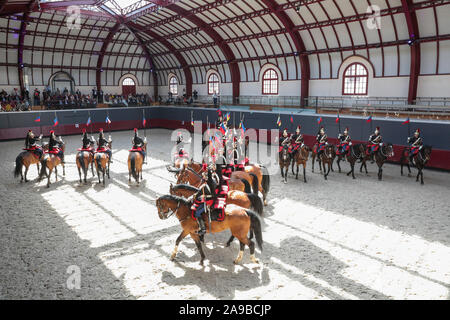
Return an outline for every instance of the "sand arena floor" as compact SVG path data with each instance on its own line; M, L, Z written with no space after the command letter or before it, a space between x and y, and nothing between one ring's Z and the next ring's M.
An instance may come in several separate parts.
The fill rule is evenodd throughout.
M260 265L250 262L248 247L241 265L232 264L240 246L235 241L229 249L224 247L230 232L206 236L206 267L199 266L199 255L192 239L186 238L181 244L177 259L173 263L169 258L181 229L176 218L160 221L154 204L157 197L168 193L169 185L175 178L165 169L173 142L169 142L170 130L154 130L146 132L150 139L148 164L145 168L143 184L128 184L127 158L132 132L113 133L114 161L106 188L97 184L97 179L90 176L88 185L79 185L74 153L80 144L80 136L66 137L66 176L46 189L44 181L37 183L36 167L30 168L29 183L20 183L12 175L15 158L23 146L23 141L0 142L0 298L67 299L335 299L450 299L450 174L425 170L425 187L415 182L415 178L401 177L399 166L386 165L382 182L377 181L375 165L369 165L370 176L357 173L357 181L343 174L331 173L327 182L317 173L311 173L311 162L307 163L308 184L289 176L288 184L282 183L279 175L271 176L271 189L263 223L264 251L256 253ZM70 290L67 286L69 266L78 266L81 272L81 288Z

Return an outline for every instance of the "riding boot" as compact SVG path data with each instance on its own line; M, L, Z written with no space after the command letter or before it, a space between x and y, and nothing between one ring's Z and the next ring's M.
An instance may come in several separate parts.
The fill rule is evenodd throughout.
M413 158L414 160L414 155L410 155L412 156L409 156L409 161L411 165L414 165Z
M203 218L204 217L201 217L197 218L197 219L199 226L198 234L201 238L206 232L206 229L205 222Z

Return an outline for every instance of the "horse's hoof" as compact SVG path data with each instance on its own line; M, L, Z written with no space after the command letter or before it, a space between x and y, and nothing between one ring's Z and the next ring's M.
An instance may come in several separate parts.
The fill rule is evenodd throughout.
M239 264L240 260L236 259L232 262L236 265Z
M250 259L253 263L259 264L259 260L257 259L256 258L253 254L252 256L251 254Z
M204 266L204 261L202 259L199 264L202 266Z
M357 178L353 177L351 178L355 179Z
M171 255L170 260L173 261L174 261L176 257L176 253L175 253Z

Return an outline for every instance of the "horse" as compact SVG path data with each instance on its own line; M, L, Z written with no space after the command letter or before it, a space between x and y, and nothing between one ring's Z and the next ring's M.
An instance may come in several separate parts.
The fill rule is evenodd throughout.
M129 180L130 184L131 182L131 175L136 180L137 184L139 184L141 179L142 182L142 168L144 160L144 156L138 151L130 151L129 154L128 160ZM143 147L142 148L142 149L145 153L146 151L147 142L145 142Z
M177 180L176 184L189 184L196 187L200 187L202 183L202 177L201 173L199 173L188 167L188 168L180 173ZM251 193L252 190L248 181L244 179L240 179L232 176L227 182L228 184L229 190L235 190L242 191L246 193Z
M50 179L54 168L55 171L55 181L58 181L58 176L57 165L61 165L63 169L63 176L65 176L65 167L61 160L56 154L50 153L46 153L43 157L41 161L41 170L39 176L39 181L41 181L44 175L46 175L48 179L47 184L47 188L51 187L50 186ZM60 136L59 141L59 146L63 153L65 152L65 145ZM47 172L47 167L49 170L48 175Z
M109 155L105 152L96 152L94 155L94 160L96 168L99 184L103 184L104 187L105 185L105 173L107 176L109 180L110 178L110 162ZM111 143L109 143L108 146L111 150ZM102 182L101 179L100 172L102 175Z
M311 150L312 152L312 172L314 172L314 167L318 153L318 146L320 146L316 143ZM330 168L332 172L334 172L333 165L334 160L337 155L336 152L335 148L333 147L331 151L331 166ZM320 159L318 159L319 163L319 167L321 174L322 172L322 164Z
M307 182L306 177L306 167L307 161L309 157L310 148L304 144L294 153L292 164L292 172L295 176L296 174L296 179L298 179L299 167L301 165L303 165L303 174L305 184ZM298 165L297 166L296 169L297 169L295 174L294 172L294 164Z
M365 146L362 144L353 144L349 146L349 150L344 154L338 154L337 157L337 164L339 169L339 173L341 173L340 161L345 157L345 158L349 163L351 167L351 169L347 174L348 177L351 173L354 180L355 179L354 170L354 166L357 160L363 161L365 157Z
M329 175L330 169L331 171L333 161L336 154L335 150L335 146L330 144L325 144L325 148L318 158L319 162L319 166L322 173L322 165L323 167L323 171L324 179L327 180L327 176ZM326 164L328 165L328 170L324 169ZM314 159L313 161L313 168L314 166Z
M232 190L227 193L226 204L234 204L241 207L252 210L262 217L263 213L263 203L260 197L254 194L250 193L246 193L236 190ZM174 185L170 184L170 194L183 197L188 198L198 193L200 189L197 188L190 185L183 184L172 186ZM233 234L227 242L225 246L229 247L234 238ZM251 230L249 239L253 239L253 233Z
M287 177L288 171L291 161L291 157L288 150L288 145L284 145L279 153L279 164L281 172L282 180L286 185L287 181Z
M432 146L425 145L419 149L419 152L413 156L413 160L415 165L418 170L418 173L416 177L416 182L418 182L420 175L422 185L424 184L423 177L423 170L426 164L430 159L432 150ZM403 177L403 168L406 163L408 170L408 177L411 173L410 164L410 156L409 158L410 148L408 147L403 150L402 155L400 160L401 168L401 174Z
M89 167L89 165L91 166L92 176L94 177L95 175L93 167L94 157L93 153L88 150L78 149L81 150L77 153L76 158L76 163L79 174L80 184L82 183L82 176L81 172L83 171L84 177L84 183L87 183L87 175ZM92 149L94 142L95 141L91 141L90 145Z
M17 178L20 174L21 178L21 182L26 181L24 182L28 182L27 177L28 170L31 165L36 164L37 166L38 176L40 173L40 158L38 158L36 154L30 151L22 151L16 158L16 163L14 173L14 177ZM24 167L25 167L25 171L23 174L22 169Z
M378 166L378 180L382 181L382 171L383 173L382 167L385 161L389 158L394 156L394 152L392 143L387 143L382 145L381 145L375 153L374 158ZM362 161L361 167L360 168L360 172L362 172L362 167L364 166L367 175L367 172L368 174L366 161L370 158L367 154L367 152L366 151L366 155ZM367 151L367 146L366 149Z
M211 224L207 221L205 222L206 226L206 232L209 233L211 228L211 233L218 233L229 229L234 237L238 238L240 242L240 251L233 263L237 264L242 260L246 244L250 248L250 258L252 262L259 263L255 256L255 243L247 237L250 230L254 232L257 244L261 251L263 242L262 235L261 222L257 214L251 210L230 204L225 207L225 216L223 221L212 221ZM176 240L176 244L171 256L171 260L175 259L180 242L188 235L193 239L199 251L201 258L200 263L203 267L205 257L198 232L198 224L192 217L191 211L192 201L184 199L186 198L170 195L165 195L158 198L156 202L159 218L163 220L167 219L174 214L178 219L183 230Z

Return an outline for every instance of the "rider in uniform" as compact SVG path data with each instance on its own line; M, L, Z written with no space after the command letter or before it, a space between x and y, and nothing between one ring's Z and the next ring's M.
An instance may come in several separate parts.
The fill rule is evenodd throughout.
M39 160L42 157L43 153L43 151L40 145L37 144L37 141L41 141L42 137L42 133L39 137L35 137L34 132L33 134L32 130L29 130L26 137L25 142L25 148L35 153L39 156Z
M422 138L420 133L420 129L417 129L414 134L413 136L408 138L408 142L410 145L410 151L409 158L411 163L413 163L413 161L412 161L414 157L419 151L420 149L423 145L423 138Z
M351 139L349 135L349 130L347 126L342 134L339 134L338 137L339 144L337 150L337 154L340 155L345 155L348 151L351 143ZM345 161L345 157L344 156L343 161Z
M317 153L317 161L319 161L319 159L325 147L328 143L327 135L326 134L323 126L322 126L319 131L316 137L316 140L318 144Z
M134 128L134 136L132 139L132 149L140 149L140 151L139 151L144 158L144 163L146 163L145 158L146 160L146 152L145 147L146 141L147 143L146 136L143 140L141 137L139 137L137 128Z
M214 176L216 176L214 172L214 164L208 166L205 162L202 167L203 171L202 176L202 184L199 188L198 193L194 197L194 202L198 205L194 215L197 220L199 227L198 234L202 239L206 231L206 227L205 222L202 215L207 209L207 202L214 201L216 197L215 191L217 186L218 181L214 181Z
M104 133L102 128L100 128L99 133L99 137L97 142L98 146L98 149L102 149L103 148L108 155L109 157L109 163L113 163L112 158L112 152L110 148L109 149L109 144L113 142L112 141L110 137L109 138L107 141L104 137Z
M283 131L282 136L279 140L279 152L281 152L283 150L284 146L289 146L290 142L289 132L288 134L287 129L286 127Z
M64 158L64 154L62 150L60 148L60 142L58 141L57 140L55 133L53 130L51 130L49 139L48 148L49 152L55 153L61 160L61 161L63 164L65 163Z
M294 133L291 137L291 144L292 146L291 151L293 157L295 154L298 150L303 144L304 142L304 138L300 131L301 129L301 125L297 126L295 134Z
M91 144L94 144L95 142L92 137L89 139L85 128L81 131L83 132L82 141L82 149L88 150L92 149L91 146Z
M371 158L372 162L374 162L374 155L377 150L378 150L379 146L381 146L382 142L382 137L380 134L380 128L377 126L374 133L369 138L369 150L368 150L370 158Z

